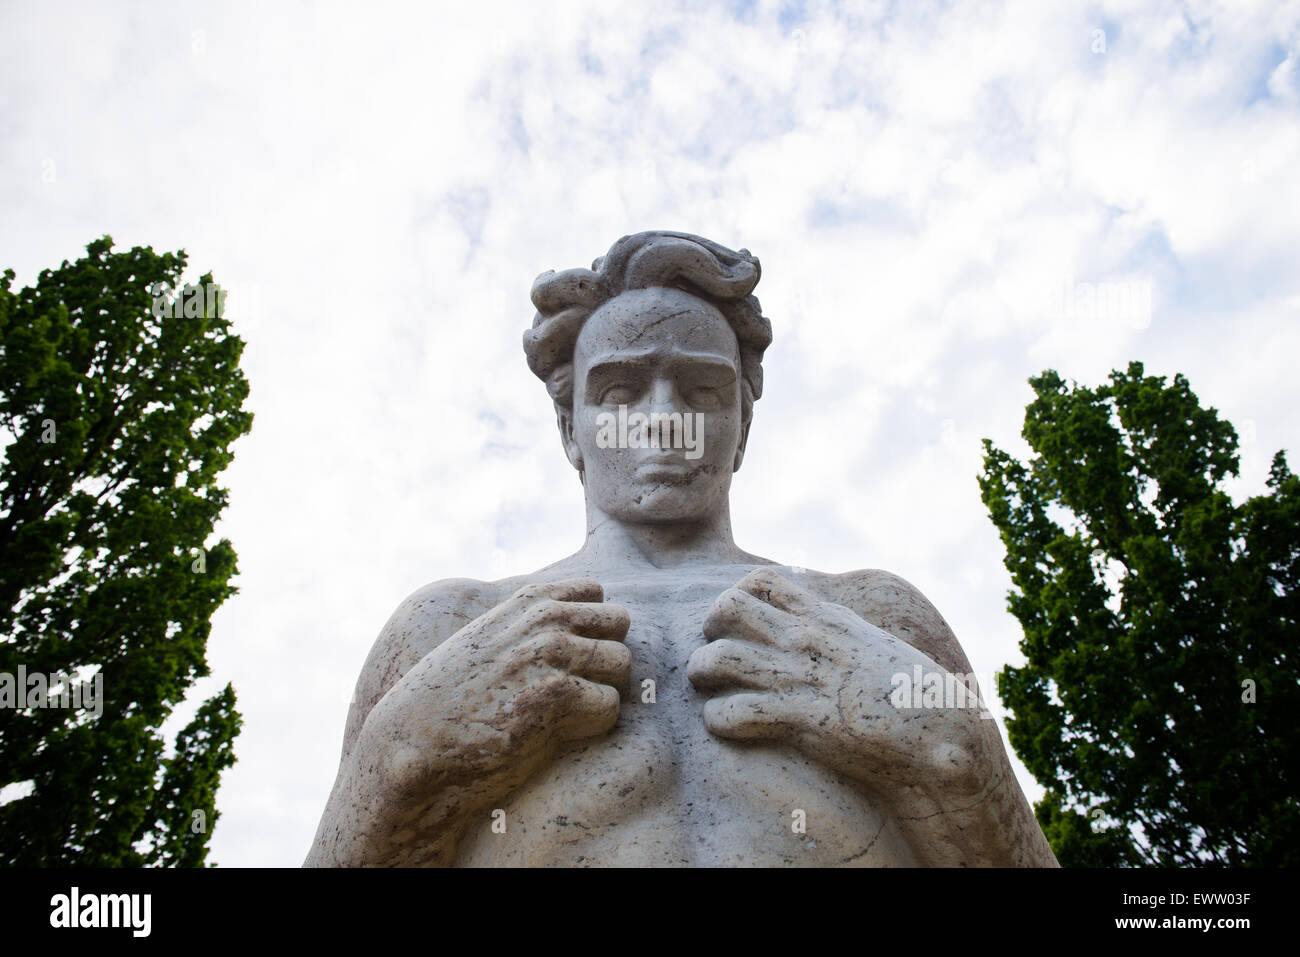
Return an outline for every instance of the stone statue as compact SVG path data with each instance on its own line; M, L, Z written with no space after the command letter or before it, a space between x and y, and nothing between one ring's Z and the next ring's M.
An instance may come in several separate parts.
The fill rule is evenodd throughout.
M532 574L493 582L459 579L432 582L403 601L382 630L359 677L337 778L306 865L821 865L1056 866L1056 861L1012 773L994 721L972 706L929 707L899 692L899 675L965 676L972 670L950 627L916 587L883 570L828 574L775 563L737 548L731 530L728 488L743 458L772 329L752 292L761 276L757 258L690 234L654 231L621 238L592 268L544 273L531 287L537 315L523 341L530 369L544 381L554 403L562 444L584 487L588 535L580 551Z

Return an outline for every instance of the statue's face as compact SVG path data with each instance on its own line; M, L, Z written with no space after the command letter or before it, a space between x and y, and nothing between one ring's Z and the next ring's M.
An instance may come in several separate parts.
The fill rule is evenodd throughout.
M679 290L656 288L626 292L603 305L586 321L575 345L573 411L566 432L566 448L572 461L581 463L588 500L614 518L643 523L668 523L699 520L725 506L731 475L739 465L744 443L740 379L740 356L736 336L721 313L709 303Z

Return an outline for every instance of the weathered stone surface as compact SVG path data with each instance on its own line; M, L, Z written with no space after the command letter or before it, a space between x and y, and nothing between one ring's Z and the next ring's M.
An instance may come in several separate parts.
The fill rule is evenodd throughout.
M526 357L554 400L565 452L584 482L588 536L581 551L533 574L496 582L453 580L432 583L406 599L385 625L360 676L336 782L307 865L1056 865L1012 772L995 725L977 706L918 707L898 693L898 675L967 675L972 669L946 622L918 590L885 570L862 570L835 575L781 565L740 550L732 539L728 500L731 478L742 462L754 402L762 392L761 359L772 333L752 293L760 275L757 259L688 234L657 232L624 237L591 269L542 274L532 288L538 317L525 336Z

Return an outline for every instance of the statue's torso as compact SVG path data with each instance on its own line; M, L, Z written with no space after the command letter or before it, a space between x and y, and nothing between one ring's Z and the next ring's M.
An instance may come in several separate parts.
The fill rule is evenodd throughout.
M897 825L854 784L784 745L722 741L705 730L702 714L706 699L686 678L687 659L703 643L702 624L713 601L753 566L727 566L654 580L620 581L601 577L607 600L625 606L632 619L626 642L634 658L617 725L603 737L567 744L554 760L498 805L501 814L467 830L459 844L458 864L523 866L603 864L632 865L912 865L916 863ZM654 703L645 702L645 679L654 681Z

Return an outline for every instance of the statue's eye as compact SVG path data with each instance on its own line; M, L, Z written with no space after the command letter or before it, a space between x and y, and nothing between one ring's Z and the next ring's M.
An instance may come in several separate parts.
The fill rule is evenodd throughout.
M690 405L695 409L713 410L721 408L722 400L719 390L711 387L697 387L686 390L685 396Z
M622 405L630 403L635 397L635 391L629 386L625 384L615 384L608 387L602 392L599 405Z

